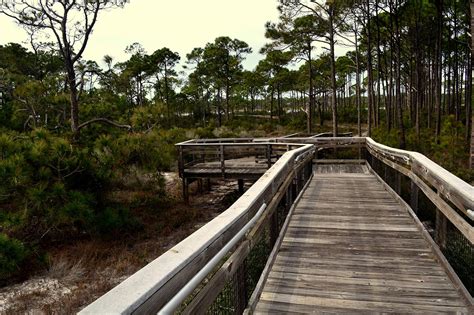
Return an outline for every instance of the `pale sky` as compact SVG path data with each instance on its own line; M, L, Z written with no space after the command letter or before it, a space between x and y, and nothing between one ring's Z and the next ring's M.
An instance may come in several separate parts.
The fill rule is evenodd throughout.
M267 41L264 36L265 29L264 24L268 21L278 21L277 0L183 0L179 1L161 0L132 0L122 9L118 8L104 12L99 17L90 41L83 58L94 60L103 65L102 60L104 55L108 54L112 56L115 62L128 60L128 56L124 52L125 47L135 42L141 43L149 54L163 46L180 53L182 64L187 54L195 47L204 47L207 42L212 42L217 36L227 36L245 41L252 47L253 52L244 63L245 68L253 69L262 57L258 52ZM11 42L25 42L27 38L23 30L7 17L0 15L0 44L5 44Z

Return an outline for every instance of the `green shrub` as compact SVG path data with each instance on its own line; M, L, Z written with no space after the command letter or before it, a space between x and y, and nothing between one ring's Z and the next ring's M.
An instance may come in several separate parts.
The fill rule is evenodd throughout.
M11 238L4 234L0 232L0 279L6 278L19 269L19 267L24 260L27 256L28 252L24 245L18 240Z
M141 227L140 223L131 214L129 210L125 207L121 206L115 207L108 207L99 213L96 219L96 223L97 229L102 235L107 235L112 236L117 234L120 232L124 232L137 229Z

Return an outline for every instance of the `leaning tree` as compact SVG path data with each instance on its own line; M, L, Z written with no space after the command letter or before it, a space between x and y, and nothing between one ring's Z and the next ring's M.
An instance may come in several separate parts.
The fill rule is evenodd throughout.
M79 116L79 108L80 98L79 87L81 83L78 77L77 65L87 46L100 12L115 7L122 7L126 1L121 0L21 0L1 0L0 5L0 13L14 19L17 23L30 31L48 37L52 36L55 40L56 47L63 59L70 96L70 111L71 129L75 136L79 135L80 130L90 124L97 122L106 123L117 127L130 129L129 125L122 125L106 118L96 118L80 123Z

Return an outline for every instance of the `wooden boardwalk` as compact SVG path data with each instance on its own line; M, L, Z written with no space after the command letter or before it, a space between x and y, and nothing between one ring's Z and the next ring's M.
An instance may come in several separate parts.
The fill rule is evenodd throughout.
M255 310L255 314L320 313L384 313L388 312L436 314L443 313L471 314L470 303L456 286L456 278L432 247L433 243L423 234L421 226L409 213L407 209L386 190L384 184L368 171L366 165L321 165L316 168L316 173L292 214L288 227L267 278Z

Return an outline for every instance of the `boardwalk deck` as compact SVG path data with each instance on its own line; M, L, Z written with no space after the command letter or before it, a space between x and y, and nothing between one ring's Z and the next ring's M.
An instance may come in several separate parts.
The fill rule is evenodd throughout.
M258 178L268 170L268 165L264 163L259 163L254 160L246 159L226 160L225 169L225 178L249 178L253 179ZM220 162L208 162L204 163L198 163L189 168L185 168L184 171L185 176L189 178L222 177L222 168Z
M255 310L256 314L273 313L370 313L374 312L421 313L469 313L472 309L469 301L464 298L449 275L450 271L443 267L437 255L415 221L401 204L386 190L381 182L362 165L318 165L315 175L294 211L281 245L264 286Z

